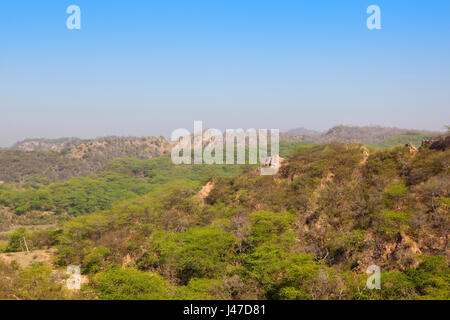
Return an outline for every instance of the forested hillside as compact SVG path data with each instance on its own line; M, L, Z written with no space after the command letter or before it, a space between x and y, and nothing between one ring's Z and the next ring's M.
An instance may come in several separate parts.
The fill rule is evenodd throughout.
M9 149L0 150L0 181L21 183L38 180L48 180L52 182L63 181L75 176L85 176L100 171L111 161L118 158L127 158L148 159L166 154L172 149L172 144L163 138L149 137L105 137L91 140L84 140L73 138L46 140L48 139L30 139L19 142Z
M201 165L185 165L175 166L168 155L153 159L143 160L130 158L124 159L117 159L111 162L99 173L85 177L74 177L64 182L58 182L52 183L47 179L37 176L24 183L13 183L0 185L0 207L4 207L0 214L0 231L6 230L19 221L23 225L33 225L51 221L55 222L101 210L110 209L114 203L146 194L155 189L174 181L187 182L198 189L210 179L216 176L236 176L251 167L244 166L222 165L205 166Z
M30 231L22 228L10 235L2 250L10 252L25 250L19 239L27 239L31 250L57 249L51 264L34 264L31 269L0 262L0 298L193 299L449 299L450 270L448 264L449 194L450 178L449 171L450 149L438 150L426 146L417 151L404 146L388 149L368 148L359 144L308 145L284 144L286 159L276 176L260 176L257 168L248 166L193 166L175 167L166 159L139 160L125 159L113 161L102 172L87 178L74 178L65 183L39 184L21 191L14 185L3 185L0 195L3 206L15 215L26 215L30 212L48 210L56 216L67 215L66 221L51 230ZM81 292L68 292L61 281L52 281L52 271L63 275L68 265L79 265L86 280ZM365 286L367 278L366 269L371 265L381 266L382 290L368 290ZM39 201L41 194L47 195L44 201ZM22 203L13 197L24 198Z

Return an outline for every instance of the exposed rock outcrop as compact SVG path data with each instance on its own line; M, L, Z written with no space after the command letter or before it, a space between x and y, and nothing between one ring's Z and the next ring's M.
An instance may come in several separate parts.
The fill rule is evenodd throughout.
M423 140L422 143L421 147L429 147L429 149L436 150L444 151L450 148L450 135L446 135L448 136L437 138L439 139Z
M408 147L411 154L414 154L419 152L419 150L410 142L409 142L404 146L407 147Z

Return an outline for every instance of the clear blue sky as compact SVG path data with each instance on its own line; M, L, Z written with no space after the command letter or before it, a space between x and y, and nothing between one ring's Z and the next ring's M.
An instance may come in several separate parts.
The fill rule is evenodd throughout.
M365 125L369 124L439 130L450 121L450 0L335 1L302 0L112 0L108 1L64 0L0 1L0 146L8 146L18 140L29 137L45 137L52 138L65 136L92 137L108 135L168 135L176 128L185 127L193 131L193 120L203 120L206 127L227 128L277 128L284 130L300 126L320 130L339 124ZM366 7L375 3L381 7L382 30L368 30L366 26ZM81 9L82 30L67 30L66 25L66 7L76 3Z

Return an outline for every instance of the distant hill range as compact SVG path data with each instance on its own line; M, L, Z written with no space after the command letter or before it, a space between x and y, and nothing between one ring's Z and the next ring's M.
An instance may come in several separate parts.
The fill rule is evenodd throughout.
M162 137L120 137L112 136L93 139L84 140L76 138L45 139L27 139L13 145L10 149L14 150L29 151L53 151L61 153L77 159L86 159L90 157L114 158L123 157L149 158L160 155L167 151L171 150L171 143Z
M42 177L51 181L63 181L75 176L85 176L97 172L102 169L112 160L119 158L129 158L146 159L160 156L171 151L174 144L162 137L119 137L114 136L86 140L75 138L45 139L27 139L15 144L10 148L0 150L0 182L13 182L22 183L31 179L41 179ZM430 139L440 133L434 132L372 126L361 127L351 126L337 126L323 132L299 128L280 134L280 139L290 142L289 145L295 146L304 142L321 143L336 141L347 143L357 142L376 146L383 148L406 144L410 142L415 146L419 146L423 139Z
M13 150L32 151L53 151L71 155L74 158L85 158L92 155L103 156L108 158L127 157L146 158L156 156L166 151L170 151L173 144L162 137L118 137L113 136L84 140L78 138L40 139L27 139L16 143L9 149ZM346 143L379 144L392 138L398 136L403 136L407 140L410 138L414 139L419 136L425 139L434 137L440 134L439 132L396 128L394 127L370 126L350 126L340 125L323 132L302 128L296 128L280 134L280 139L293 142L300 141L305 141L317 143L324 143L335 141Z
M280 139L290 141L308 141L318 143L324 143L333 141L337 141L345 143L349 143L358 142L364 144L379 144L389 140L390 138L401 136L401 138L396 144L401 144L409 142L417 143L419 138L419 145L421 140L433 137L440 134L437 132L427 131L375 126L349 126L339 125L341 126L336 126L324 132L315 131L302 128L293 129L282 134ZM386 145L387 147L391 145Z
M84 143L82 139L72 137L70 138L48 139L43 138L37 139L26 139L22 141L15 143L10 149L16 150L31 151L46 151L50 150L54 151L58 151L66 147L80 143Z
M160 156L170 151L173 144L162 137L116 137L112 136L88 140L73 138L49 139L27 139L17 143L8 149L0 150L0 182L24 182L37 175L43 176L51 181L61 181L66 180L73 176L85 176L100 170L112 160L119 158L130 158L147 159Z

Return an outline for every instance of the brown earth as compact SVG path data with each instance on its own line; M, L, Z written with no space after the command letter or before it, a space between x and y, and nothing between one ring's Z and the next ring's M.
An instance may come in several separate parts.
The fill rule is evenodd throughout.
M36 263L43 262L53 267L53 258L57 249L48 249L46 250L36 250L28 252L22 252L6 253L0 254L0 258L8 264L15 260L21 268L26 268L30 267L32 263Z

